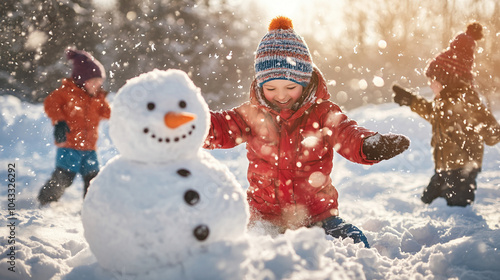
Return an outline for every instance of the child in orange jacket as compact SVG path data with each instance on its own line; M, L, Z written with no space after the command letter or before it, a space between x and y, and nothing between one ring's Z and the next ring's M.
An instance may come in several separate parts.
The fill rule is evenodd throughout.
M98 127L100 120L110 118L110 107L106 99L107 92L102 89L102 85L105 78L105 72L102 64L86 52L68 49L66 53L68 59L73 61L72 77L63 79L61 87L52 92L44 101L45 112L53 122L55 143L57 147L56 168L51 177L41 189L38 198L39 202L43 205L53 201L57 201L63 194L66 188L71 185L75 176L78 172L83 176L84 184L84 197L86 193L91 179L99 173L99 165L96 152L96 145L98 137Z

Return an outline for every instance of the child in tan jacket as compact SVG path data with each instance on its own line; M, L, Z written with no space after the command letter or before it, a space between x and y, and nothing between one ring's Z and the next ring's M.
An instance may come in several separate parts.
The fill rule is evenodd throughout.
M392 88L395 92L394 101L399 104L408 106L432 125L432 136L433 158L435 165L435 173L429 184L425 189L421 198L424 203L429 204L436 198L441 197L445 198L449 206L460 206L464 207L472 203L475 198L475 191L477 187L476 178L481 169L484 150L484 144L494 145L500 142L500 126L492 114L481 101L472 84L473 80L472 68L474 59L475 41L482 38L482 27L478 22L468 25L467 31L456 36L449 48L431 61L426 70L426 75L429 79L431 88L435 94L434 100L429 101L396 85Z

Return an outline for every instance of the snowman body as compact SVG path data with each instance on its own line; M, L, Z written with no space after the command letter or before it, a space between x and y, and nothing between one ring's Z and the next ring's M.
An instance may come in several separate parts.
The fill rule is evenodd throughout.
M100 266L115 273L131 275L147 274L152 271L170 269L181 272L185 264L209 252L215 243L226 246L243 238L248 218L248 209L242 189L228 169L200 147L208 133L209 111L199 91L192 83L184 72L177 70L160 71L154 70L131 80L120 89L114 101L110 123L110 136L121 154L108 162L91 184L82 208L82 219L85 237Z

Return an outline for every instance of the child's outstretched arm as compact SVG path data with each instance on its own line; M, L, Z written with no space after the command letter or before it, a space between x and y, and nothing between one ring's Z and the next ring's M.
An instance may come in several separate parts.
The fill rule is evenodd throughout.
M401 87L400 86L395 84L392 89L393 89L394 93L393 98L394 102L399 104L401 106L411 106L413 101L416 97L415 95L406 89Z
M444 108L444 110L452 112L455 118L444 118L443 121L456 120L456 116L460 119L460 123L466 128L464 129L455 131L455 133L461 132L463 136L462 141L469 141L471 132L473 134L479 133L487 145L491 146L500 143L500 126L495 117L481 101L478 95L472 94L466 94L465 97L466 105L464 106L460 104L449 106L453 108ZM475 93L474 90L468 93ZM453 131L448 132L453 134ZM447 124L450 126L454 124Z
M405 151L409 146L410 140L403 135L391 134L382 135L367 129L358 125L356 121L350 119L335 105L331 105L329 113L326 115L325 126L332 130L328 134L336 151L345 158L353 162L370 165L393 157Z
M500 143L500 125L496 120L492 114L490 113L488 117L491 122L489 126L484 130L483 137L485 139L485 143L490 146L496 145L496 144Z
M394 92L393 98L394 102L399 104L401 106L410 106L411 110L415 112L428 121L430 120L430 115L432 111L432 104L428 101L422 97L415 94L406 89L399 86L395 84L392 88Z
M65 106L68 102L67 98L67 94L59 87L46 97L44 101L44 108L47 115L52 121L53 126L60 121L64 121L67 119L66 110L64 110Z
M209 149L225 149L232 148L246 141L246 136L250 131L239 111L242 106L226 111L210 112L211 118L210 117L211 122L208 136L205 141L204 148Z
M108 119L110 118L111 110L109 104L106 100L106 96L108 95L108 92L104 90L101 89L97 94L100 104L99 109L99 113L100 117L104 119Z

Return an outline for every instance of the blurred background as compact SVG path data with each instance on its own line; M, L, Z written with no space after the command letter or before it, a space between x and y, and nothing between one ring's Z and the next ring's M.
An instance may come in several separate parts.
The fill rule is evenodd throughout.
M391 85L396 83L417 91L426 91L427 81L423 71L428 61L448 46L454 36L465 30L468 23L478 21L483 25L485 38L478 42L474 69L477 73L475 84L489 106L498 106L500 98L500 0L359 0L355 1L341 0L278 1L264 0L62 0L4 0L0 5L0 94L11 94L31 103L39 103L53 90L59 86L62 78L70 75L71 68L63 52L68 46L88 51L103 63L107 71L106 89L115 93L128 79L156 68L161 69L176 68L186 71L201 90L212 110L231 108L248 99L248 89L254 75L254 52L260 40L266 33L269 22L274 16L285 15L292 19L295 31L305 38L316 64L326 77L333 100L347 110L371 103L379 104L392 101Z

